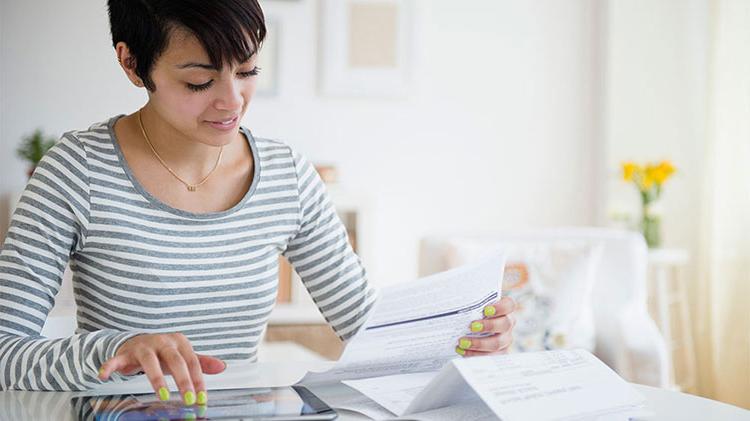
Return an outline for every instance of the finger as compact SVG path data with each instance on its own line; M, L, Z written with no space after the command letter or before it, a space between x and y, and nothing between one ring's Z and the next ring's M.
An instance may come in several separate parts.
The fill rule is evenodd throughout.
M509 297L502 297L500 300L484 307L483 311L483 315L488 318L494 317L498 317L510 314L515 310L515 303L513 299Z
M200 362L187 338L178 345L178 349L187 365L196 394L196 403L199 405L206 405L207 401L207 396L205 384L203 377L202 368Z
M184 405L193 405L196 399L194 387L187 364L181 354L176 347L167 347L159 351L159 358L165 363L172 375L183 399Z
M499 334L483 337L464 337L459 340L458 347L464 350L479 351L484 353L500 351L507 348L511 345L513 338L511 334L507 333L503 334Z
M161 401L168 401L170 396L169 390L166 383L163 372L161 368L161 364L156 354L152 352L149 352L139 357L139 359L142 367L157 396L158 396Z
M202 372L206 374L217 374L223 372L226 368L226 363L222 360L215 357L198 354L196 354L199 360L201 367Z
M100 367L98 376L100 380L105 381L109 379L110 375L114 372L124 369L127 365L131 363L131 359L129 355L120 355L112 358L108 360Z
M511 331L513 326L513 319L508 316L500 316L502 317L485 319L474 321L470 324L470 330L474 333L480 333L484 332L491 333L503 333Z

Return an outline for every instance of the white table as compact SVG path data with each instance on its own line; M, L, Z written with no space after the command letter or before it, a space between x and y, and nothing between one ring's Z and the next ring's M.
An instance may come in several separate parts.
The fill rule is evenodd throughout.
M650 249L648 254L650 290L650 303L653 307L660 331L665 338L670 367L669 372L669 382L673 390L690 390L695 388L697 367L692 334L692 325L688 301L686 280L682 272L689 262L689 255L687 251L682 249ZM680 373L676 372L675 361L681 361L681 368ZM675 355L679 355L680 359L675 360ZM676 315L672 309L677 308Z
M715 401L677 392L640 385L634 385L647 398L647 406L656 416L648 419L661 420L701 421L710 420L735 421L750 421L750 411ZM275 362L252 364L232 364L227 372L216 376L207 376L206 380L209 390L209 405L211 389L220 388L277 386L291 384L301 377L308 368L323 368L331 363L309 362ZM74 420L69 401L71 397L83 393L63 392L38 392L10 391L0 393L0 421L35 420L44 421L48 420L63 421ZM321 388L311 388L324 396L332 396L352 393L348 387L341 385L334 385ZM132 393L148 384L144 381L139 383L139 379L123 384L110 386L109 390L117 389L122 393ZM347 411L339 411L341 420L369 420L365 416Z

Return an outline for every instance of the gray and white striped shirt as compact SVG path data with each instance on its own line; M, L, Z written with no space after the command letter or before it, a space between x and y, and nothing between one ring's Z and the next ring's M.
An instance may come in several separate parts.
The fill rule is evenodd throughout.
M247 129L242 128L255 160L253 182L244 198L229 210L199 215L173 208L150 195L131 174L112 130L118 116L84 130L66 133L38 165L18 204L0 255L0 390L80 390L94 387L101 382L96 378L99 366L113 355L120 344L138 333L183 332L191 342L196 352L226 359L255 359L259 340L275 302L278 280L278 254L283 253L294 266L324 317L341 339L346 340L361 326L376 297L366 279L364 269L348 243L346 232L329 199L321 179L310 164L281 142L253 137ZM78 327L73 337L47 340L39 335L61 284L62 274L68 262L72 268Z

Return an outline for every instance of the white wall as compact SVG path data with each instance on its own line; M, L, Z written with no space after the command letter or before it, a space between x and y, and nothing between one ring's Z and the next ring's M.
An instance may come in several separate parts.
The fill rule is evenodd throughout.
M621 181L617 169L623 160L648 160L671 159L679 169L675 177L665 185L662 201L664 243L666 247L686 248L690 251L695 264L698 251L700 201L704 175L704 153L706 149L706 100L709 38L709 0L637 0L628 2L608 1L608 41L606 59L605 119L606 161L611 171L608 177L607 200L609 209L631 210L637 216L640 212L637 206L640 200L634 187ZM694 281L693 270L687 273L690 282Z
M700 229L701 191L704 187L706 138L706 110L708 55L710 39L709 25L710 13L709 0L636 0L624 1L608 0L606 4L607 46L605 60L604 122L605 144L604 161L611 170L606 176L606 203L609 210L629 210L638 215L639 198L634 187L621 181L616 170L622 160L656 160L666 158L673 160L678 169L676 176L665 185L662 202L664 246L682 248L690 251L691 261L682 273L688 288L693 331L696 341L704 341L710 329L705 307L698 306L697 291ZM707 378L699 378L699 392L706 394Z
M606 51L605 130L607 167L611 169L608 179L608 200L610 209L626 209L639 213L637 205L640 200L634 187L621 181L618 172L620 161L633 159L637 161L671 159L679 169L675 177L665 185L662 205L665 246L692 247L697 240L698 231L696 226L700 195L705 135L708 34L708 0L702 0L637 0L627 2L609 1L607 6L608 46Z
M337 163L344 188L366 198L371 215L366 263L372 279L380 285L416 276L419 238L434 233L495 230L510 227L591 224L594 220L595 139L595 93L592 86L596 41L592 34L596 17L593 0L558 2L417 0L416 7L413 95L404 100L332 99L316 94L316 1L263 1L268 15L282 16L280 93L276 98L257 98L243 122L258 135L285 139L313 160ZM6 0L0 3L2 45L0 71L4 81L0 106L0 190L20 190L24 183L24 169L12 152L21 136L39 125L52 134L83 127L115 114L135 111L145 100L145 93L130 86L118 69L110 43L104 1L87 0L75 2Z

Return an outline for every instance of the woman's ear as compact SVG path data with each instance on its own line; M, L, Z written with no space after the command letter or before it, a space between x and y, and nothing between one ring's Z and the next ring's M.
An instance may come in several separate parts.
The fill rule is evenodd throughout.
M140 77L135 73L136 64L136 60L125 43L121 41L116 44L115 48L119 64L125 72L129 80L137 87L143 87L144 84Z

